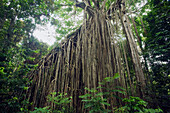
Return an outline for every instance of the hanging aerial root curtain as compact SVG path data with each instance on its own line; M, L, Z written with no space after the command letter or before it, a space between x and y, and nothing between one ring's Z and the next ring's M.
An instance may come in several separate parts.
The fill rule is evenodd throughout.
M60 45L62 47L56 47L40 61L39 65L37 69L32 71L29 75L30 79L32 82L27 93L27 99L33 103L31 108L32 110L36 107L50 106L55 109L55 104L47 102L47 96L52 92L56 92L67 93L68 95L73 97L70 106L74 107L77 112L82 112L82 107L83 105L79 96L89 92L83 90L85 87L90 88L96 88L101 85L97 84L102 81L106 77L112 77L115 73L119 73L120 77L113 85L116 86L120 86L124 88L129 92L125 95L117 95L122 97L126 97L130 95L136 96L143 96L143 89L145 85L143 73L138 54L137 46L134 39L128 18L122 9L123 5L120 4L124 1L118 0L112 3L107 11L105 11L104 1L100 8L94 1L95 6L93 9L89 2L84 1L83 5L77 4L77 6L83 8L85 12L85 16L84 21L81 27L71 34L66 37L66 41ZM116 32L116 27L121 25L125 33L126 39L120 40L115 36ZM120 100L115 99L117 98L113 98L108 101L111 105L121 104ZM132 60L128 60L129 57ZM136 73L130 73L134 71ZM102 91L102 89L99 90Z

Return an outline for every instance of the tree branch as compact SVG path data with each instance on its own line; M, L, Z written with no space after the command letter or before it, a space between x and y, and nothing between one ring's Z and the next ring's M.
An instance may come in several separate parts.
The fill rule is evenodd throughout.
M79 2L81 3L76 3L76 7L79 7L87 11L89 15L92 15L90 16L94 15L94 13L93 9L89 6L88 6L83 2Z

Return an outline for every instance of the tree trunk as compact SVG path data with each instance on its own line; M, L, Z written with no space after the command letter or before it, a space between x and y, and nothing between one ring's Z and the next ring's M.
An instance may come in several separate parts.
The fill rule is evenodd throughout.
M90 88L96 88L99 86L98 82L100 82L106 77L113 77L115 73L119 73L120 77L114 84L108 86L114 86L118 85L128 90L128 87L134 88L134 86L131 82L131 78L129 66L126 55L127 49L124 49L124 43L120 44L121 40L115 37L116 31L114 28L114 15L110 15L112 19L109 18L110 14L106 14L103 10L99 8L93 9L90 5L86 6L78 5L83 8L84 8L87 13L89 18L85 17L85 20L82 26L72 34L67 37L67 39L60 48L54 48L39 64L39 68L31 74L33 82L28 91L27 96L32 103L32 111L35 106L42 107L48 105L55 109L55 104L47 102L46 96L52 92L56 92L67 93L68 95L73 97L70 106L76 109L75 112L83 112L81 98L80 100L79 96L89 92L84 90L85 87ZM138 95L141 90L142 94L139 95L142 97L145 84L145 80L139 58L137 49L132 32L129 25L130 24L128 19L115 3L115 11L120 11L119 15L126 34L126 39L130 49L130 53L134 67L137 83L141 83L141 87L137 87ZM109 98L112 100L108 100L111 104L111 105L119 103L121 104L121 102L115 98ZM118 96L123 97L125 96L118 94ZM97 3L95 7L100 7ZM127 82L129 79L129 85ZM120 4L120 1L117 2ZM112 13L115 14L115 12ZM102 89L99 90L102 91Z

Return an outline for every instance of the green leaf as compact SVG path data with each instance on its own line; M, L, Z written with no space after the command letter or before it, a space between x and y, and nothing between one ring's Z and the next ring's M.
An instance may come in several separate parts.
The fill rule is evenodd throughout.
M89 93L86 94L78 97L80 98L84 98L91 97L93 95L91 94L87 94Z
M125 94L127 92L123 91L114 89L115 90L110 90L110 91L115 92L122 93L120 94Z
M24 87L24 90L28 90L29 87Z
M117 72L113 77L113 79L117 79L121 77L120 76Z
M99 82L99 84L104 85L106 83L102 82Z
M103 96L103 92L98 92L100 93L95 94L95 96Z
M92 100L81 100L85 102L90 102Z
M110 104L106 102L102 102L100 103L108 106L110 106Z
M93 92L94 93L98 91L94 89L90 89L86 87L84 89L88 90L89 92Z
M89 104L85 104L85 108L89 108L95 105L92 103L87 103Z

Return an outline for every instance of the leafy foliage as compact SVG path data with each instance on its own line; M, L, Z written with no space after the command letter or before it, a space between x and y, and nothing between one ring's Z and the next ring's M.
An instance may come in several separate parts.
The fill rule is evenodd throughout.
M48 106L41 108L42 107L38 108L36 106L34 111L30 111L30 113L50 113L50 111L49 106Z
M23 105L27 105L30 103L25 103L23 99L23 97L26 95L24 94L28 88L27 85L32 82L27 80L29 79L27 77L26 79L26 74L32 69L38 67L37 62L43 55L47 50L47 45L44 44L37 41L38 44L35 46L34 51L29 47L25 48L24 45L18 45L16 50L12 48L7 52L11 53L5 58L8 60L0 62L1 63L0 80L1 81L0 84L1 84L0 88L0 92L1 96L0 96L2 104L1 102L0 107L1 105L0 111L2 112L6 112L9 110L14 112L18 111L21 107ZM27 54L26 51L32 51L32 54ZM37 51L36 47L38 47L40 52L34 52ZM41 47L40 44L46 48L40 48ZM37 59L35 62L34 59ZM35 54L40 54L38 55Z
M51 17L51 24L56 26L56 32L58 35L56 37L57 41L59 41L64 38L67 34L73 31L80 26L83 20L82 21L83 17L82 12L83 10L79 8L75 7L76 1L68 0L58 0L54 2L54 3L57 8L57 9L53 14Z
M1 99L0 106L0 112L4 113L9 112L18 112L19 110L24 111L24 110L28 111L28 109L26 108L22 108L23 105L27 105L30 103L25 100L23 100L25 93L28 88L29 87L26 87L30 82L26 76L27 73L32 69L36 67L37 67L37 63L38 61L47 51L48 46L45 44L40 42L33 37L32 34L35 28L35 24L39 23L43 23L43 21L39 18L43 15L47 17L49 16L49 11L51 11L47 6L46 2L42 0L1 0L0 3L0 44L1 42L0 51L0 101Z
M22 112L28 112L28 107L31 103L26 100L23 100L25 93L28 89L27 84L31 83L26 76L29 71L37 67L40 59L48 52L47 50L48 46L44 43L40 42L32 36L32 34L37 24L43 24L49 20L52 24L57 26L56 32L60 34L57 37L58 40L62 39L65 35L74 30L82 23L82 9L75 7L75 1L71 0L1 0L0 3L0 74L0 112L18 112L19 110ZM137 30L140 35L143 33L140 37L145 43L145 47L140 43L140 48L144 47L143 56L148 63L150 68L148 73L150 82L148 84L151 93L147 94L152 98L153 103L157 103L166 113L170 107L169 101L170 87L169 64L170 56L169 52L170 48L169 15L169 0L147 0L150 1L139 10L142 17L147 33L142 29L140 22L140 17L135 17L135 21L137 24ZM98 84L102 85L96 89L91 89L85 88L88 93L80 97L85 104L85 108L90 110L92 112L109 112L105 107L111 106L107 102L110 97L115 97L121 99L114 93L125 94L125 90L120 87L112 87L114 80L119 78L118 73L113 77L108 77ZM55 103L58 111L53 108L48 107L40 108L35 108L35 112L68 112L67 106L71 101L71 97L65 97L68 95L59 93L57 97L55 92L48 97L50 102ZM122 100L127 103L124 107L118 108L117 111L140 112L161 112L161 109L147 109L147 103L139 98L137 97L130 97ZM127 0L126 4L132 4L128 7L133 11L136 11L135 7L136 3L140 5L142 1L138 0ZM114 0L109 0L105 3L107 10ZM133 67L130 63L132 59L128 56L129 68ZM94 8L96 4L90 1L91 6ZM134 74L133 70L131 69L129 74ZM102 2L97 1L100 7ZM151 8L149 12L145 9ZM100 89L106 92L100 92Z
M67 93L63 94L58 92L58 95L56 96L57 93L56 92L50 93L53 94L48 96L48 100L49 102L53 102L56 106L55 109L51 109L54 111L52 112L61 113L66 113L71 112L71 110L68 105L69 105L69 104L71 101L72 97L67 97Z
M82 98L82 102L84 102L84 109L88 111L88 109L90 113L100 112L103 113L107 113L113 111L106 108L111 105L107 102L109 98L109 96L105 96L110 94L110 92L101 92L97 90L101 88L107 89L103 87L99 87L96 89L90 89L86 87L85 90L89 93L87 93L84 95L79 96L79 98ZM49 102L55 103L56 107L52 108L49 106L48 106L41 108L42 107L38 108L36 106L34 111L30 111L30 113L69 113L74 111L67 106L72 102L72 97L68 97L67 94L52 92L51 94L47 96ZM115 108L113 109L115 113L125 112L128 113L158 113L164 112L160 109L151 109L147 107L148 103L138 97L129 96L131 97L127 98L122 99L122 100L125 104L126 105L118 108ZM106 77L102 82L103 85L109 82L118 78L119 78L119 75L117 74L113 77ZM125 93L123 88L119 87L122 90L113 90L115 91L123 94Z
M115 111L113 112L118 113L122 112L131 113L156 113L160 112L158 113L164 112L160 109L147 109L147 102L146 102L138 97L129 96L131 97L127 98L124 98L123 101L124 102L126 103L125 106L119 108L115 108Z
M98 112L104 112L102 113L106 112L106 113L111 111L109 110L104 107L109 106L111 105L107 102L110 96L113 97L113 96L117 98L121 98L117 96L112 92L117 92L121 94L125 94L125 92L123 88L117 86L117 87L112 88L110 87L97 87L97 89L90 89L86 87L85 89L89 92L84 95L78 97L82 98L82 101L86 103L85 104L84 108L86 109L90 109L89 113ZM113 85L114 80L119 78L120 77L119 74L115 74L115 76L111 77L107 77L101 82L99 84L103 85L110 84L108 85ZM100 92L99 88L100 89L102 88L102 89L107 91L103 92Z
M89 113L90 111L90 113L97 112L101 112L106 113L110 111L106 109L105 110L105 106L110 106L109 102L108 104L107 102L107 98L102 98L102 96L106 93L98 92L97 90L93 89L84 88L87 90L91 93L92 93L94 94L90 94L88 93L84 95L78 97L83 98L83 100L81 101L85 102L85 107L83 108L88 109L90 109Z
M145 41L146 47L145 45L145 50L144 57L147 57L148 61L149 59L149 64L151 68L149 75L150 75L150 82L151 82L150 86L151 90L149 95L153 95L152 96L151 98L155 98L157 100L151 100L153 101L159 104L159 105L165 112L169 110L170 104L169 105L170 97L169 99L170 89L170 76L169 78L170 71L169 66L170 54L170 39L169 24L170 20L168 14L169 16L169 12L168 10L170 6L170 2L166 0L151 0L150 4L151 10L148 14L143 16L148 33L147 32L147 37Z
M151 31L148 34L146 41L146 47L150 53L150 56L153 61L152 62L156 61L167 62L170 58L169 52L170 46L169 41L170 43L169 36L170 38L169 27L169 21L170 21L168 17L168 13L167 9L169 9L169 3L170 2L161 0L151 1L152 9L148 14L147 16L144 16L144 18L148 23L148 31Z
M48 106L41 108L42 107L38 108L36 106L34 111L30 111L30 113L71 113L72 111L68 106L68 105L71 101L72 97L67 97L67 96L66 92L65 94L59 93L57 94L56 92L52 92L51 95L48 95L48 101L53 103L57 106L54 108L50 108L52 107Z

